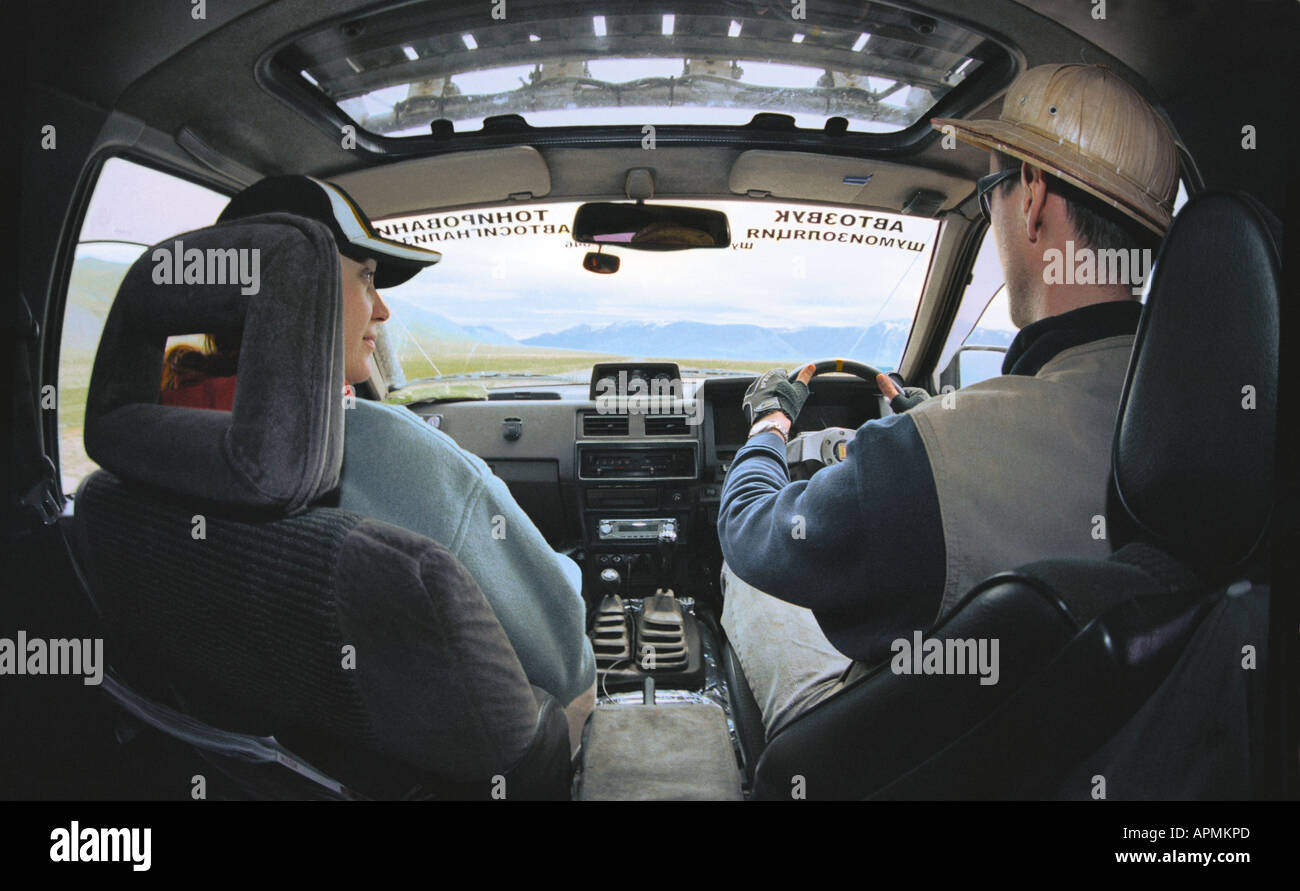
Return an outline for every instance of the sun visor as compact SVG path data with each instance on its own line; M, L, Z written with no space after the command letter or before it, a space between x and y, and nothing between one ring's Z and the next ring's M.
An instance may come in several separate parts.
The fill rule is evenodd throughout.
M529 145L505 148L456 153L408 161L331 177L332 181L352 195L372 219L432 209L517 200L531 200L546 196L551 190L550 171L541 154Z
M729 186L732 193L765 195L775 198L867 206L900 213L920 192L937 193L938 212L947 212L971 193L973 185L969 179L912 166L879 161L819 154L755 150L742 153L732 166Z
M340 273L334 240L323 223L285 214L267 214L177 235L147 250L128 270L107 318L95 360L86 406L84 437L88 456L123 479L224 506L294 513L337 486L342 462L344 383ZM168 336L243 330L232 412L159 405L162 364Z

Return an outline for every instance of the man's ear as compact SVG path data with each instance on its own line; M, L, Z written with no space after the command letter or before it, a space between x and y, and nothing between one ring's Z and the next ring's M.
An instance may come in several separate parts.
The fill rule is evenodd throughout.
M1049 193L1047 187L1046 176L1042 170L1029 164L1023 164L1021 169L1022 201L1022 210L1025 220L1027 238L1032 243L1036 243L1044 223L1044 214Z

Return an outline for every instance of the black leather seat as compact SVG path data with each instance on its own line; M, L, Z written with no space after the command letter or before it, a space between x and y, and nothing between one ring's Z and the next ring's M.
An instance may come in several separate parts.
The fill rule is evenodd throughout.
M775 734L758 760L753 791L757 798L788 799L794 789L810 798L1244 798L1264 795L1264 674L1268 667L1268 537L1273 506L1279 332L1280 228L1259 202L1240 194L1203 193L1188 201L1161 247L1121 401L1113 448L1109 534L1116 550L1108 561L1045 560L994 576L974 588L957 608L925 636L942 641L996 639L1000 646L999 681L982 686L977 675L895 675L888 664L855 667L855 681Z
M244 296L239 284L161 285L152 282L152 249L128 271L107 320L92 375L85 425L86 451L103 467L80 486L69 536L75 560L105 625L111 677L104 687L134 717L196 747L236 782L231 795L323 797L569 798L568 726L558 702L532 687L483 594L452 553L426 537L326 505L340 478L344 421L341 295L336 247L327 229L314 221L276 214L186 233L186 250L260 250L260 292ZM243 329L233 413L157 405L163 347L172 333Z

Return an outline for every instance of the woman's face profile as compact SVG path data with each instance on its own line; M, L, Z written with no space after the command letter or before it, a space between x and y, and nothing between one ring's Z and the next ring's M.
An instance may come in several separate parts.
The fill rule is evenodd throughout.
M340 255L344 324L345 375L350 383L360 383L371 376L371 355L375 349L378 326L389 318L389 310L374 286L374 274L378 263L371 257L362 262Z

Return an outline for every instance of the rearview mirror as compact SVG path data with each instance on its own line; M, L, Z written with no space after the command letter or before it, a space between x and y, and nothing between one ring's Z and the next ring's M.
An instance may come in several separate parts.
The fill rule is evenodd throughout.
M591 272L599 274L614 274L620 269L620 257L594 252L588 252L583 259L583 268Z
M616 246L642 250L679 250L693 248L725 248L730 246L729 224L726 215L719 211L668 205L653 205L629 203L588 203L580 206L576 212L572 229L574 241L581 243Z

